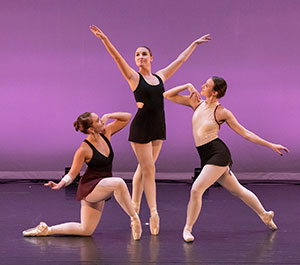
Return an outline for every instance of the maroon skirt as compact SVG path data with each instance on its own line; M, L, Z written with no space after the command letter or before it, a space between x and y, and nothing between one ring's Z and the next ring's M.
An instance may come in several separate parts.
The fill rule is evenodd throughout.
M84 174L80 179L77 191L76 200L80 201L81 200L85 198L88 194L92 192L95 187L103 178L112 177L112 172L101 172L93 170L89 168L87 168Z

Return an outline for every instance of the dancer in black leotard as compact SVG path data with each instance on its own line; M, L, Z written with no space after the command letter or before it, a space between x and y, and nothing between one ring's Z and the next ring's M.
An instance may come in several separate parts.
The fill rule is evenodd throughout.
M225 144L218 138L218 134L221 124L225 122L236 132L249 141L269 147L282 156L281 150L288 152L287 148L281 145L271 143L259 137L242 126L238 122L231 112L219 104L218 99L224 96L227 86L225 80L215 76L208 79L202 87L201 93L206 99L202 100L197 90L190 84L176 87L165 92L164 96L173 102L191 107L194 111L192 120L194 140L201 159L202 170L192 187L187 212L186 224L183 233L183 237L186 242L191 242L195 239L192 234L192 228L198 217L201 209L203 193L216 181L242 200L255 211L265 224L271 229L275 230L277 227L273 221L274 211L266 211L256 196L252 192L241 186L232 172L229 168L232 162L229 150ZM178 94L187 89L191 92L189 96L184 96Z
M105 200L114 195L117 201L123 209L131 218L132 237L136 240L140 238L142 231L140 220L134 209L129 192L125 183L122 178L112 177L112 163L114 154L110 142L110 137L125 126L131 118L131 114L118 112L118 113L105 114L101 119L94 113L86 112L78 117L74 125L75 129L87 134L87 137L76 152L73 161L70 171L58 184L51 181L44 185L50 187L54 190L58 190L63 187L69 185L79 173L85 161L88 166L84 174L80 180L77 192L77 200L81 200L81 222L77 223L73 222L56 225L49 227L46 223L42 222L36 227L23 231L23 236L46 236L55 234L88 236L92 234L96 228L100 220L104 206ZM106 125L107 119L115 119L115 121Z
M131 125L129 140L139 163L133 178L133 185L132 200L137 213L139 212L140 204L143 191L144 191L150 212L150 230L152 235L157 235L159 232L159 218L157 210L156 197L155 174L155 162L161 149L162 142L165 138L165 123L163 99L162 94L164 90L163 83L170 78L189 57L197 46L210 40L209 34L202 37L192 42L190 46L179 55L178 58L165 68L160 70L154 75L151 70L151 63L153 59L151 50L144 46L138 47L135 53L135 62L139 69L138 72L131 68L102 31L94 25L89 28L103 43L106 48L115 61L121 72L129 84L132 91L134 92L137 105L139 109Z

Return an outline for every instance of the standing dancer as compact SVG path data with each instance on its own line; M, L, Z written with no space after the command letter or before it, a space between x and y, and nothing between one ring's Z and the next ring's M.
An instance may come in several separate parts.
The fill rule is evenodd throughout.
M139 69L138 72L131 68L102 31L94 25L89 28L95 36L99 38L115 61L134 94L138 109L130 127L130 131L129 140L136 156L138 161L138 165L133 178L133 186L132 199L136 212L139 213L141 199L144 190L150 213L150 231L153 236L159 234L159 216L157 211L155 177L155 163L161 149L162 141L166 139L163 95L164 89L164 82L170 78L189 57L199 44L207 42L211 39L209 34L202 37L192 42L190 46L179 55L176 60L171 63L167 67L156 72L156 74L152 74L151 67L151 63L153 59L151 50L145 46L138 47L135 52L135 62Z
M134 240L140 239L142 231L140 220L133 206L128 189L123 179L116 177L112 177L112 163L114 155L110 142L111 136L126 126L131 118L131 114L121 112L106 114L100 119L96 113L86 112L78 117L74 124L75 129L87 134L86 138L74 155L72 166L69 173L63 177L61 181L57 184L51 181L44 185L54 190L58 190L68 185L76 178L85 162L88 166L79 183L76 197L81 203L81 222L77 223L73 222L65 223L48 227L46 223L42 222L37 227L23 231L23 236L45 236L57 234L89 236L94 232L100 220L104 208L105 200L109 198L113 195L119 204L123 209L131 218L131 227ZM106 125L107 119L114 119L116 120Z
M259 137L245 128L239 123L231 112L219 104L218 99L224 96L226 91L227 85L224 79L214 76L206 81L202 86L201 95L207 99L202 100L198 91L190 84L179 86L169 90L164 93L164 97L176 103L191 107L194 111L192 120L194 140L200 157L202 170L192 187L187 212L186 224L183 231L183 237L186 242L191 242L195 239L192 234L192 228L198 217L202 206L202 196L206 189L210 187L216 181L233 194L239 197L245 203L254 210L266 225L271 229L276 230L277 228L273 220L274 212L265 210L255 194L248 190L240 184L230 169L232 163L230 151L224 143L218 138L218 134L221 124L225 122L229 125L229 127L246 139L252 142L269 147L278 154L283 155L280 150L288 152L287 148L281 145L271 143ZM190 96L179 95L180 92L189 89Z

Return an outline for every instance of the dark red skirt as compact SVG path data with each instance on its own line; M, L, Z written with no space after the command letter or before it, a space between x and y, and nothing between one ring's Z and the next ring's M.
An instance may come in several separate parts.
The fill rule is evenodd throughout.
M101 172L93 170L89 168L87 168L84 174L80 179L77 191L76 200L80 201L81 200L85 198L88 194L92 192L95 187L103 178L112 177L112 172Z

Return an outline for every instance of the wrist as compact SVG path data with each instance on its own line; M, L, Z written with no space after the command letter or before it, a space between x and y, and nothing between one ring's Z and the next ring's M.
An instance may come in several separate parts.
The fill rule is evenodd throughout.
M62 181L66 184L63 186L67 186L71 184L73 180L71 176L68 174L66 174L62 179Z

